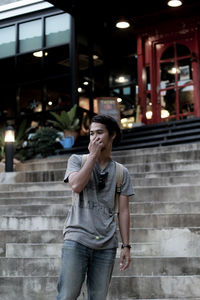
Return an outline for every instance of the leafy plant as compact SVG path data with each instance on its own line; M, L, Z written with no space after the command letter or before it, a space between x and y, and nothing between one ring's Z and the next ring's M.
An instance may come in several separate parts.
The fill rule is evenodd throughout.
M56 139L61 137L59 133L56 129L47 127L42 127L30 138L27 149L27 158L29 158L37 156L48 157L46 156L54 155L57 148L58 149L59 144Z
M56 120L48 120L49 124L50 123L56 128L63 131L66 130L70 130L74 131L79 129L79 120L77 116L76 115L77 110L77 106L76 104L68 111L64 111L64 110L59 114L55 112L50 112L51 114Z

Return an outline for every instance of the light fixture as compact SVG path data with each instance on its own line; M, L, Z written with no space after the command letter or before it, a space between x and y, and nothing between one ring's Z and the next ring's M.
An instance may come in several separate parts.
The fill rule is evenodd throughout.
M4 142L5 140L5 172L12 172L13 170L13 165L14 149L15 135L14 130L12 126L9 126L6 128Z
M152 119L152 111L147 111L146 114L146 119Z
M54 103L52 101L48 101L48 105L50 106Z
M93 56L94 61L95 59L96 61L99 57L95 54Z
M78 91L80 94L83 90L81 87L78 87Z
M89 82L88 81L84 81L83 84L83 85L87 86L85 85L89 85Z
M182 1L180 0L170 0L169 2L168 0L168 4L167 2L168 6L173 7L178 7L182 5Z
M168 113L170 112L165 109L161 109L161 118L163 119L164 118L168 118L170 114Z
M117 98L117 102L119 103L123 101L122 100L121 98Z
M41 58L42 57L44 56L42 55L47 56L48 54L48 52L38 51L37 51L33 53L33 56Z
M180 72L180 70L178 68L174 67L172 67L169 71L168 69L168 73L171 74L177 74L175 73L179 74Z
M125 29L130 27L130 23L126 20L121 20L117 22L115 26L120 29Z
M123 83L128 82L128 79L124 76L120 76L114 80L118 83Z

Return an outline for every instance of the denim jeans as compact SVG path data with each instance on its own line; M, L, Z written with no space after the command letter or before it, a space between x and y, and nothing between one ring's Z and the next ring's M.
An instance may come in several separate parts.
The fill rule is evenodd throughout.
M80 294L82 286L87 274L87 288L88 300L105 300L107 295L112 273L115 260L116 252L116 248L111 249L99 250L95 250L87 247L75 241L65 240L62 249L62 262L61 271L57 286L58 292L56 300L76 300Z

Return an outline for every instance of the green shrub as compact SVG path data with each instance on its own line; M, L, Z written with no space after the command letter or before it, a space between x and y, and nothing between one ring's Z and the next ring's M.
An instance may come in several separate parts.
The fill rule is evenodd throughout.
M32 136L28 142L28 145L26 151L26 155L27 159L30 158L40 156L45 157L50 156L55 154L56 149L60 148L59 144L56 139L61 137L59 133L56 129L47 127L42 127Z

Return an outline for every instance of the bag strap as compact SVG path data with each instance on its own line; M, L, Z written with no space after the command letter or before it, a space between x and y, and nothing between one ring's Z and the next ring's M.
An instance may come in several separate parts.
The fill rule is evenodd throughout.
M115 203L115 211L118 212L118 206L119 198L121 191L121 187L123 180L123 165L115 161L116 169L116 186Z

